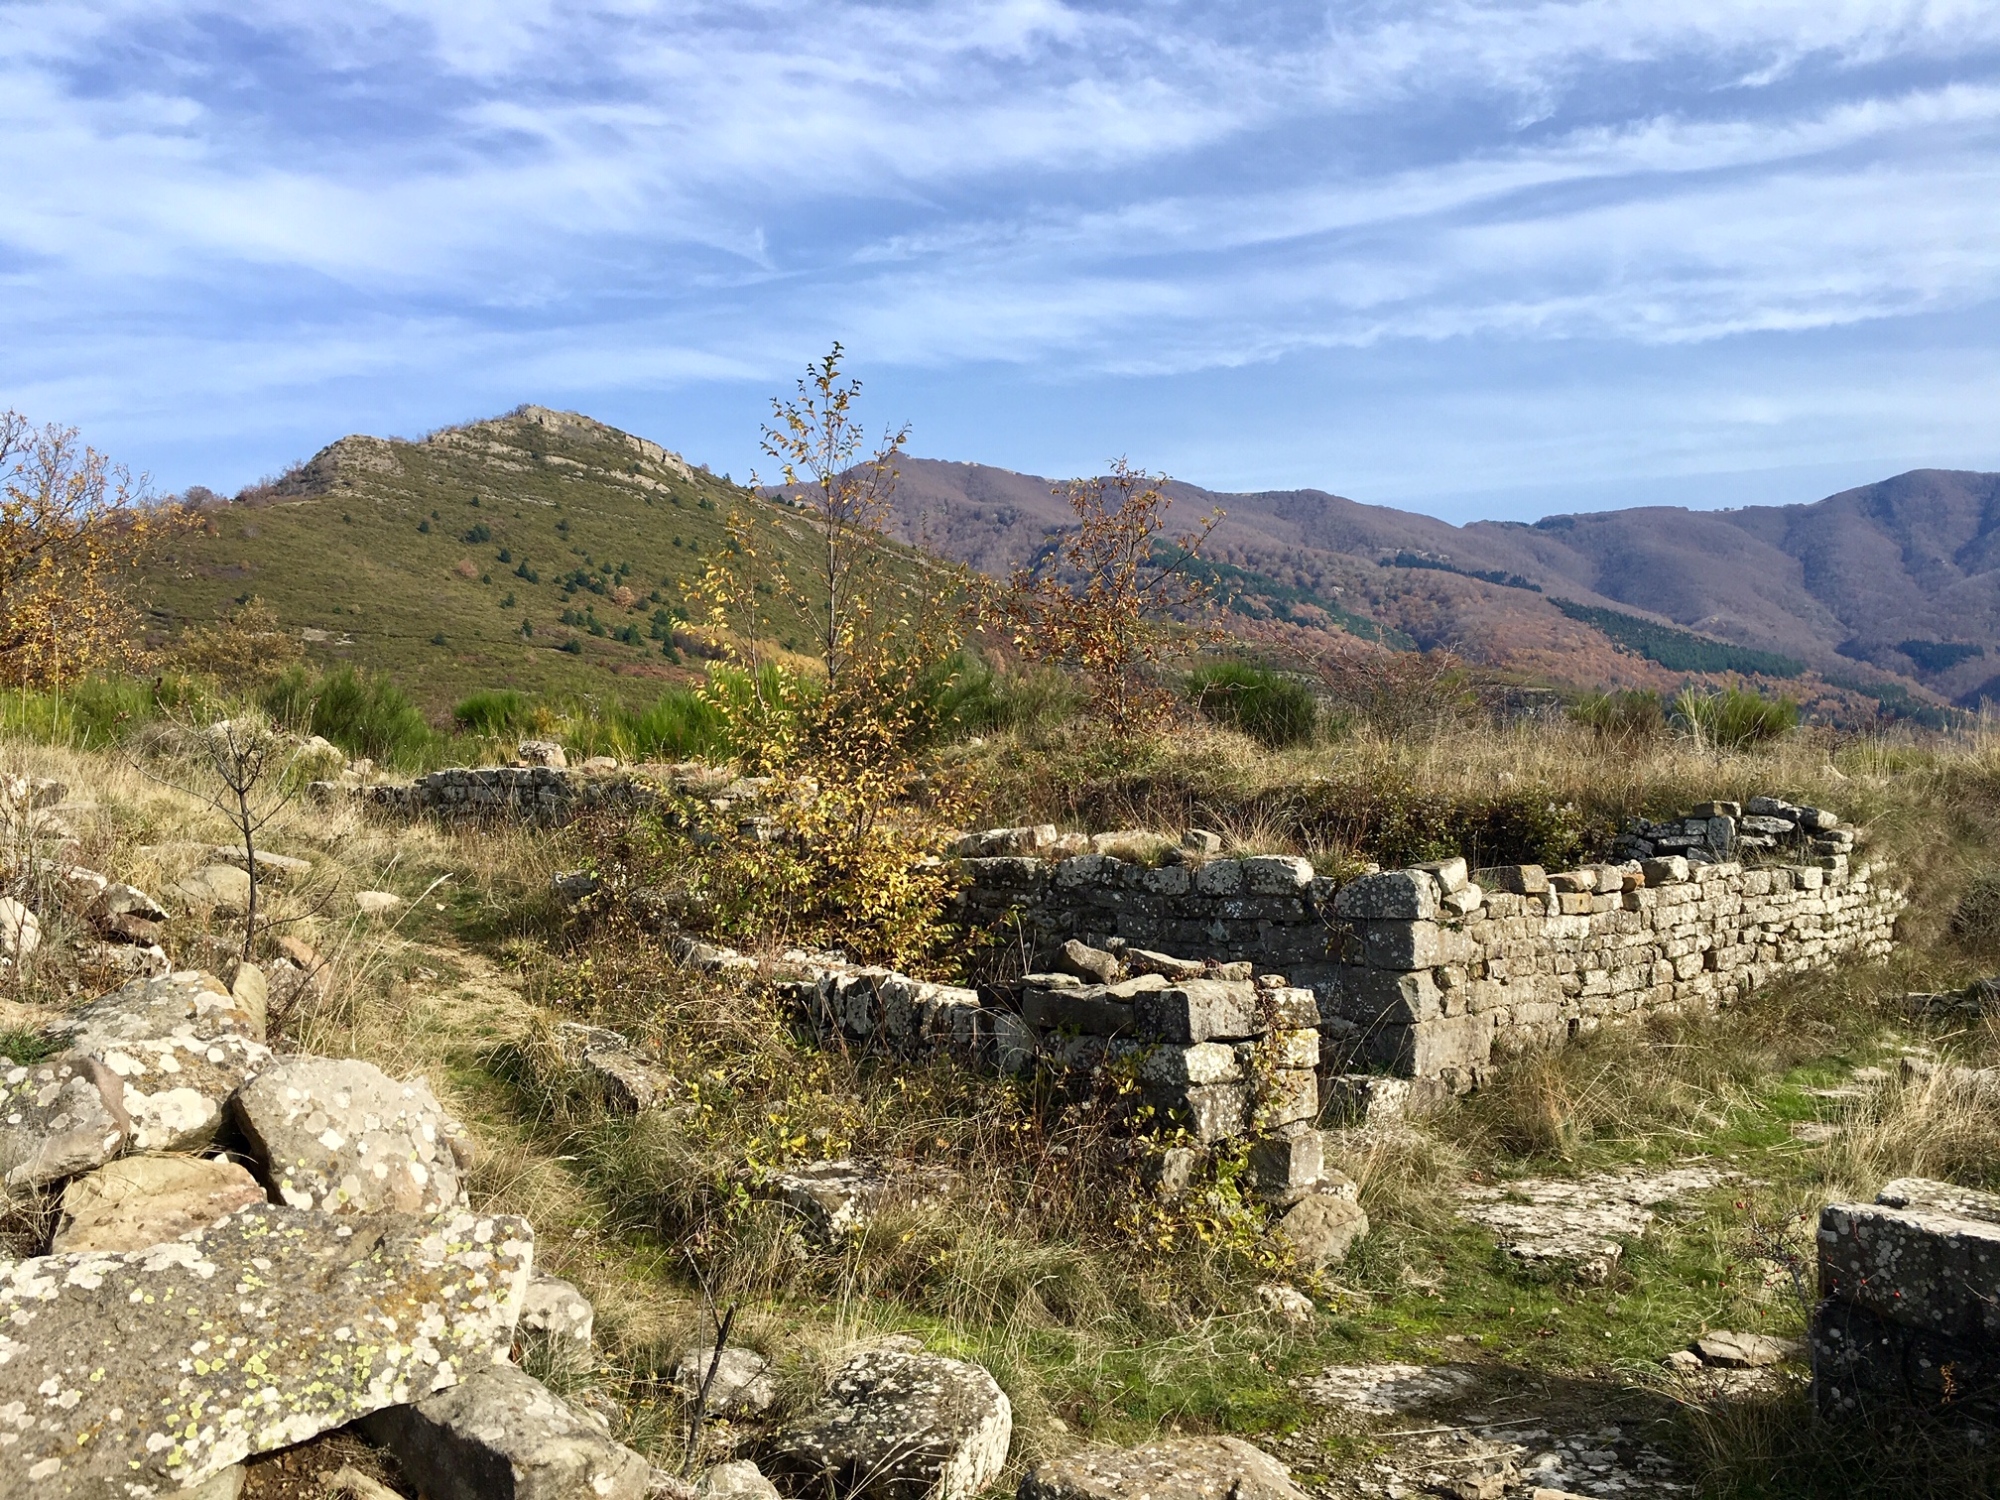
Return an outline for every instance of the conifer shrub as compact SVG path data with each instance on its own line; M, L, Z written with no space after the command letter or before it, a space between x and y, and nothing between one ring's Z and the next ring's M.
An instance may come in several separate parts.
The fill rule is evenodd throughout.
M1198 667L1189 677L1188 695L1207 718L1247 734L1271 749L1307 743L1313 738L1318 720L1317 697L1302 683L1261 666L1240 662L1219 662Z

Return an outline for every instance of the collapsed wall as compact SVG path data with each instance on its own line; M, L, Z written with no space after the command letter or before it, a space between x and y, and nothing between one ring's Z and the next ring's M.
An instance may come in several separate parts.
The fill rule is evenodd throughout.
M1637 1015L1710 1009L1780 975L1820 967L1849 952L1876 958L1888 953L1905 894L1849 855L1853 835L1831 840L1815 827L1812 837L1841 851L1751 868L1706 850L1702 864L1680 854L1551 874L1527 865L1468 872L1463 860L1364 875L1340 885L1294 855L1220 859L1178 849L1156 866L1097 852L1053 860L1023 854L967 857L962 915L971 925L1014 934L1036 963L1071 936L1096 946L1198 954L1286 975L1317 997L1324 1074L1371 1070L1461 1089L1477 1084L1496 1056Z

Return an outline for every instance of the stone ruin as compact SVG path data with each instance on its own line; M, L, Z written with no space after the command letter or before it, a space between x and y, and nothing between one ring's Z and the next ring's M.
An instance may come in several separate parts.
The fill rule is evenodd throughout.
M1699 820L1708 845L1666 844L1675 851L1552 873L1528 864L1469 870L1462 858L1335 881L1298 856L1217 857L1203 835L1151 862L1100 851L1065 855L1053 828L996 830L968 840L962 915L975 928L1011 933L1038 959L1073 937L1093 946L1198 954L1286 975L1317 998L1323 1093L1362 1105L1473 1088L1508 1053L1649 1013L1709 1010L1781 975L1809 970L1846 955L1885 956L1907 896L1855 850L1855 831L1819 809L1795 809L1789 845L1761 829L1791 814L1742 814L1734 803L1709 803L1665 841ZM1723 849L1764 862L1715 857ZM1750 805L1790 809L1772 798Z
M1820 1295L1809 1329L1815 1396L1822 1413L1837 1418L1880 1407L1914 1407L1993 1420L2000 1417L2000 1196L1924 1179L1900 1179L1885 1186L1872 1204L1835 1203L1822 1210L1817 1238Z

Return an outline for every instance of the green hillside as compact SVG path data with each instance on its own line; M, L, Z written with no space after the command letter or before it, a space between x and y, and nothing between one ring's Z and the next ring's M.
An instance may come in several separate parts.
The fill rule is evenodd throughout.
M513 414L407 442L357 436L342 439L278 481L209 509L202 530L179 539L148 565L135 590L160 638L225 615L241 600L260 595L320 666L348 663L391 674L435 716L471 689L510 687L547 695L614 696L626 702L644 701L700 664L677 664L669 639L709 558L727 542L725 520L733 506L784 519L786 510L687 463L662 447L574 414L526 406Z

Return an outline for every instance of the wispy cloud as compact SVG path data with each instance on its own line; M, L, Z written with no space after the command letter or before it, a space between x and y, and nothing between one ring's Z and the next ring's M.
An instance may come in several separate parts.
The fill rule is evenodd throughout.
M1606 339L1659 347L1891 323L2000 297L2000 9L1986 0L1683 0L1384 0L1338 8L983 0L869 4L675 0L304 3L300 0L0 0L0 276L13 332L3 400L77 404L101 420L185 401L196 424L226 390L240 431L262 402L293 415L360 382L483 395L505 371L549 394L774 377L833 335L936 380L997 361L1034 380L1245 369L1314 352L1477 341L1506 345Z

